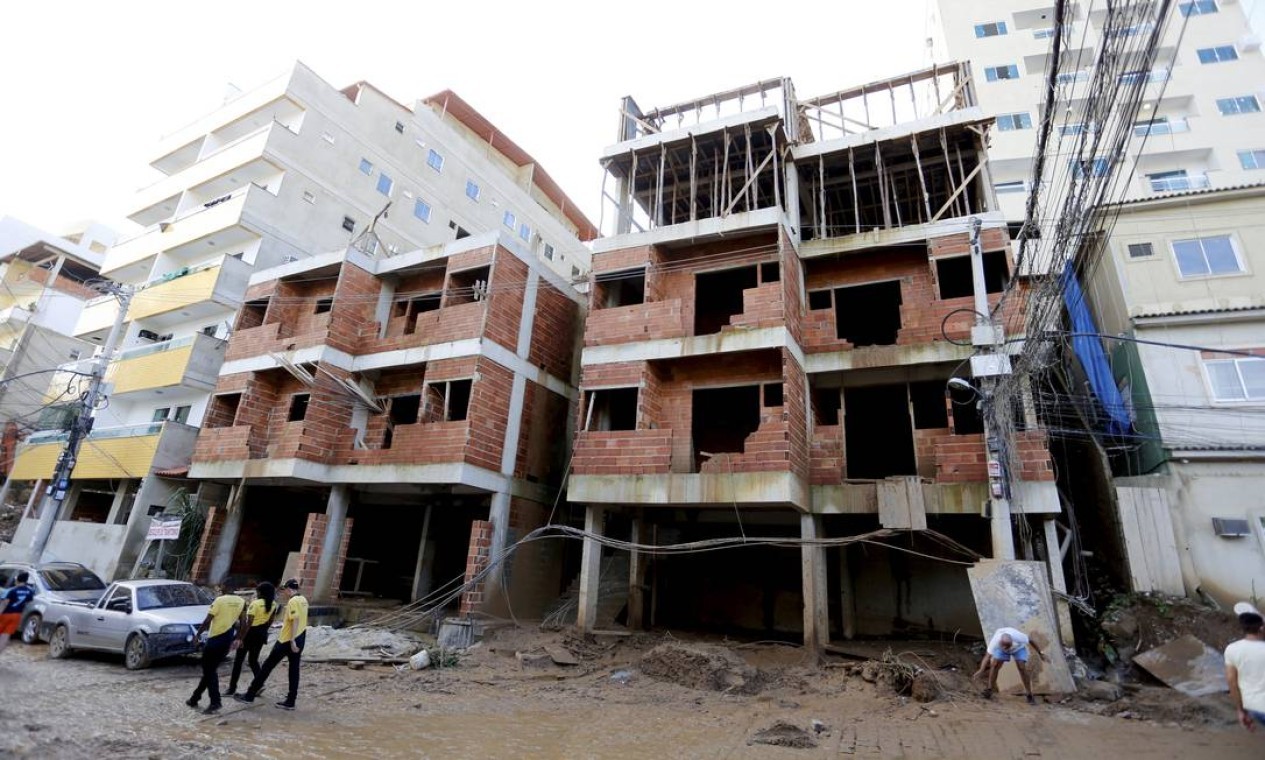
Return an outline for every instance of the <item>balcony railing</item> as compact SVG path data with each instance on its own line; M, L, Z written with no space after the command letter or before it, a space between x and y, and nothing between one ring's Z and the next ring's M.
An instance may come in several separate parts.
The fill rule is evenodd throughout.
M1174 134L1188 132L1190 128L1186 118L1162 120L1134 124L1133 135L1138 137Z
M1154 178L1148 178L1151 191L1159 193L1205 189L1210 186L1207 175L1189 175L1185 176Z
M174 422L152 422L147 423L95 429L82 443L72 479L120 479L145 477L154 468L169 467L188 462L198 428ZM10 476L16 480L44 479L51 476L69 434L61 431L48 431L34 434L18 449Z

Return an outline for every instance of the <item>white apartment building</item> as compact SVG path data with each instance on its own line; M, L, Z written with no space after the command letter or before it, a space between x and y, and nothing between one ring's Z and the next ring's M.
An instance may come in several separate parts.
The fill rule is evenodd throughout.
M298 62L288 73L239 96L162 139L149 164L165 176L136 194L129 217L144 229L116 243L105 255L101 274L134 290L123 334L107 376L108 403L97 413L93 432L83 445L70 488L45 556L86 562L105 577L130 573L142 547L149 516L171 508L195 488L184 476L252 272L351 248L376 259L441 246L455 239L491 230L510 231L523 246L568 280L587 276L590 254L583 243L598 232L534 159L460 98L447 90L407 108L364 81L339 90ZM38 481L51 475L66 435L51 430L18 451L12 478ZM108 295L91 303L79 320L74 334L104 346L120 304ZM32 515L19 528L12 546L26 552L37 521Z
M91 354L92 345L72 335L86 302L97 294L88 285L96 279L107 247L113 242L116 233L98 224L86 224L78 231L64 236L50 233L13 218L0 218L0 424L13 426L13 433L4 439L3 470L6 474L13 454L10 438L19 437L36 428L49 408L65 398L47 398L50 375L44 371Z
M1166 28L1153 68L1123 75L1146 78L1145 100L1134 126L1123 171L1135 171L1123 197L1131 199L1206 188L1224 188L1257 181L1265 174L1265 69L1260 37L1251 32L1241 4L1232 0L1182 0ZM934 26L939 30L933 45L936 55L971 63L979 105L998 120L991 136L989 171L1003 210L1010 220L1021 220L1032 181L1033 158L1051 57L1055 6L1050 0L978 0L968 3L940 0ZM1083 131L1096 128L1077 115L1083 106L1104 27L1105 7L1072 2L1064 33L1070 41L1058 74L1059 102L1067 104L1064 113L1056 114L1050 145L1069 144ZM1120 30L1118 35L1149 35L1150 25L1141 24Z

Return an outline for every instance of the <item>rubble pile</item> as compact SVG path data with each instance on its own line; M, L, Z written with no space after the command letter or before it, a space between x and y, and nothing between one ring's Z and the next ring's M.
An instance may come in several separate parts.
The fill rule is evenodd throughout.
M314 626L308 628L304 654L305 659L318 660L384 659L407 658L422 649L424 643L421 637L407 631L393 631L379 628L363 627L335 629L329 626Z
M667 681L691 688L741 694L754 694L759 692L763 685L763 679L759 671L747 663L730 649L718 646L674 643L664 643L653 648L641 658L640 668L645 674L662 681Z

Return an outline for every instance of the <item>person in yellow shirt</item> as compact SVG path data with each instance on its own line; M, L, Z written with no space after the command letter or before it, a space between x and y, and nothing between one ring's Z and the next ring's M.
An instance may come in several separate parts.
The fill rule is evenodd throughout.
M289 690L285 699L277 703L277 707L287 710L294 710L298 691L301 654L305 644L308 612L308 601L299 593L300 585L297 579L289 579L282 585L281 590L286 603L281 631L268 657L244 694L234 695L236 700L248 703L253 702L265 683L271 672L283 658L288 659Z
M185 702L191 707L197 708L204 690L209 694L209 704L203 713L212 714L222 709L218 678L218 667L228 655L236 643L236 629L240 621L245 605L245 600L233 594L222 593L213 600L208 610L208 614L199 626L195 636L200 638L204 631L209 635L203 647L202 658L202 676L190 699Z
M244 615L243 624L239 626L238 645L234 661L227 696L235 696L237 689L244 661L248 663L253 677L258 677L260 673L260 653L267 640L268 631L277 611L275 586L269 582L263 582L257 586L255 599L250 602Z

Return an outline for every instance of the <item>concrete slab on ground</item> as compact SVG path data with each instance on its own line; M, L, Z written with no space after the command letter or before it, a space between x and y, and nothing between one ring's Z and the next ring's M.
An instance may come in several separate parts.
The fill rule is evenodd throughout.
M1075 687L1058 636L1057 620L1044 564L1039 562L1003 560L984 560L969 568L967 572L985 638L990 638L995 630L1002 627L1011 627L1026 632L1046 656L1044 663L1033 651L1030 661L1033 693L1041 694L1063 694L1075 692ZM1016 669L1006 665L1000 672L997 685L1003 693L1018 693L1022 691L1022 683Z
M1228 691L1225 675L1224 655L1193 636L1185 635L1134 657L1134 663L1167 685L1191 697L1200 697Z

